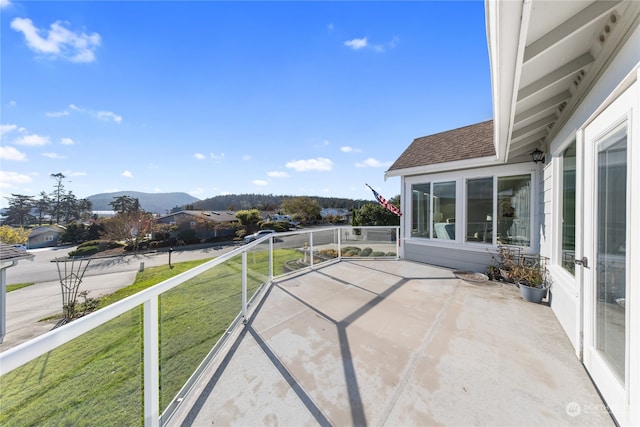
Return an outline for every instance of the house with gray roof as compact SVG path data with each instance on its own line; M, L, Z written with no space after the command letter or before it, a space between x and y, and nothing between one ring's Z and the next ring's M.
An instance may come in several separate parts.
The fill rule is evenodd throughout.
M640 173L629 166L640 163L640 15L640 1L499 1L487 0L485 6L492 84L493 120L416 138L384 174L401 179L401 256L406 259L458 269L484 272L493 261L491 256L502 244L544 260L549 284L548 303L619 425L640 425L640 293L636 292L640 277Z
M31 249L50 247L54 247L58 246L61 236L65 231L63 227L55 225L50 226L42 226L32 229L29 235L27 247Z
M193 230L197 239L205 239L217 237L222 237L233 236L235 229L233 226L225 227L225 225L232 224L239 224L239 220L235 216L235 212L229 211L211 211L189 210L184 210L155 218L158 224L165 224L174 225L178 228L173 232L171 237L176 237L180 230Z

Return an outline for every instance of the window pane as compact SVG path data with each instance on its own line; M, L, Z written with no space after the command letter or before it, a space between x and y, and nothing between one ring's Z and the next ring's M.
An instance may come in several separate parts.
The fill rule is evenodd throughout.
M598 151L597 194L598 203L595 207L597 216L597 256L596 269L597 287L595 340L598 351L599 349L624 387L626 375L625 364L626 342L626 292L627 262L626 253L628 248L626 243L627 227L627 141L625 128L606 139L600 146Z
M493 191L493 178L484 178L480 179L473 179L467 181L466 241L489 243L493 242L492 234L493 222L493 202L494 198Z
M434 225L433 238L451 240L455 240L455 215L456 211L455 202L456 184L454 180L453 182L434 183L433 188L433 211Z
M498 207L497 238L500 243L526 246L530 246L531 202L531 175L523 175L498 178Z
M562 253L561 266L574 275L575 266L574 262L575 248L575 212L576 202L575 198L576 182L576 142L573 142L565 151L563 155L563 181L562 194L562 225L561 234Z
M411 237L421 237L430 238L430 183L412 185L412 224Z

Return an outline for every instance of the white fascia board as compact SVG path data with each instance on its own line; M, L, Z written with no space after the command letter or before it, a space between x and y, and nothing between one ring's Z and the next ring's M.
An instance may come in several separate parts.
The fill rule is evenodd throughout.
M491 73L493 106L494 114L494 143L498 158L505 162L508 158L508 150L517 94L517 86L522 65L529 13L531 6L531 0L512 1L486 0L485 5L487 36Z
M494 156L478 158L435 164L395 170L385 172L385 180L390 177L401 176L407 176L427 174L467 169L473 169L482 167L500 165L504 163Z

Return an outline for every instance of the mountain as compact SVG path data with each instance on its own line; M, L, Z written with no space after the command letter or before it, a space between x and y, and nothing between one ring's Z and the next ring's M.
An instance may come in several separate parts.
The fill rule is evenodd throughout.
M197 202L201 200L183 192L163 193L147 193L132 191L120 191L118 192L95 194L86 198L92 202L93 211L99 211L114 210L110 204L116 197L127 196L138 199L142 209L151 213L166 214L176 207L180 207Z

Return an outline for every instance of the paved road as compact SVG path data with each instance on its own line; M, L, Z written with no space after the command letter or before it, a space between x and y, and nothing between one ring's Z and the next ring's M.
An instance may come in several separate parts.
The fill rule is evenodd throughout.
M35 282L34 285L7 293L7 332L0 347L0 352L6 350L49 331L55 326L55 321L40 321L45 318L60 313L62 304L61 290L56 263L50 261L56 258L65 257L72 247L29 251L35 255L34 261L22 261L7 270L6 275L8 284ZM89 292L89 296L94 298L112 293L133 283L142 262L145 268L168 264L168 252L152 252L144 254L128 255L110 258L92 260L84 275L80 290ZM172 264L192 260L214 258L235 248L236 245L212 245L204 247L194 247L176 248L171 255Z

